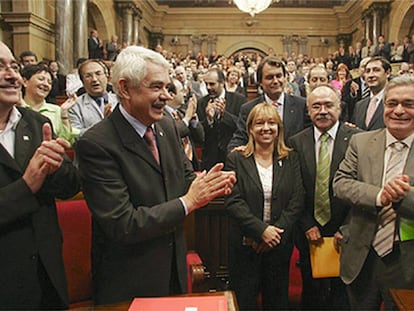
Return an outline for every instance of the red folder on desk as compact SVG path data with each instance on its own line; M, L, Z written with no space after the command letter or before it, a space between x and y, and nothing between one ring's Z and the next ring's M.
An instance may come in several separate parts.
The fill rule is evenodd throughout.
M147 298L135 298L129 308L129 311L159 311L163 310L174 311L228 311L228 306L227 297L224 295L212 295L210 296L200 296L178 297L169 297Z

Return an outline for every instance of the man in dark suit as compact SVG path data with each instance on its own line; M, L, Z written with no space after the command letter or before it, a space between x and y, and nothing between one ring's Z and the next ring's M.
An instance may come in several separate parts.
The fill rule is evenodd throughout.
M385 127L383 116L384 108L384 104L383 100L384 94L384 89L391 74L391 65L385 58L379 56L371 58L367 63L364 73L366 83L370 89L370 96L359 101L356 104L352 121L355 125L364 130L374 130Z
M345 104L342 111L343 121L352 122L354 113L356 103L362 99L368 97L370 92L368 86L365 81L364 77L364 73L367 62L369 61L371 57L366 57L360 61L358 69L359 71L359 77L352 79L348 80L345 84L342 91L342 99Z
M379 56L383 57L389 61L390 61L390 59L391 47L389 43L385 41L385 38L383 34L379 34L377 44L374 51L374 56Z
M199 121L196 111L197 111L197 100L194 94L192 96L188 101L187 107L184 111L182 110L184 102L185 93L182 84L176 79L171 79L171 82L168 88L168 90L173 99L168 101L165 110L165 116L175 121L179 132L185 153L193 165L193 169L196 171L200 170L199 160L196 151L196 146L202 146L204 143L204 130L202 125Z
M10 50L4 43L0 42L0 156L0 246L2 254L0 258L0 273L3 285L0 291L0 308L7 310L23 309L28 310L43 309L51 310L62 309L68 305L67 288L62 256L62 241L60 228L56 216L55 198L67 199L79 192L79 179L77 171L65 156L65 148L69 148L69 143L62 139L53 139L50 121L38 113L15 105L20 99L21 78L18 65Z
M100 40L98 36L98 32L96 29L92 29L90 33L90 37L88 39L88 58L91 59L103 59L103 43L101 39Z
M225 77L221 70L212 67L207 73L204 79L209 94L199 100L198 109L197 113L203 125L205 134L205 140L202 155L202 164L203 168L209 169L217 163L226 161L227 153L227 146L233 134L237 127L237 117L241 107L245 102L245 97L239 93L231 92L226 92L224 87Z
M129 300L135 297L160 296L185 293L187 288L185 247L183 221L186 215L203 206L216 197L230 193L235 180L234 173L221 172L222 164L217 164L209 173L203 172L196 177L181 145L178 131L173 121L163 117L165 102L172 99L167 88L170 82L168 73L169 63L157 52L137 46L129 46L119 54L113 69L114 88L121 101L111 115L85 133L78 142L77 149L85 198L92 213L92 259L93 299L96 304L105 304ZM127 65L131 70L125 71Z
M229 143L227 149L230 151L239 146L245 145L248 140L248 135L246 129L246 122L248 114L254 106L265 101L269 104L277 106L278 111L283 121L285 133L284 137L286 141L292 136L311 124L306 107L306 102L304 98L286 94L284 90L287 82L286 77L287 73L284 64L277 58L273 56L267 56L262 60L257 69L258 80L264 92L264 94L245 104L241 107L237 123L237 129Z
M352 137L344 160L340 165L334 179L333 187L335 195L351 204L349 224L340 230L343 232L340 274L342 279L346 284L352 310L379 310L383 301L385 310L397 310L388 289L395 288L414 289L414 272L413 268L414 252L414 155L413 143L414 139L414 78L406 76L399 76L390 81L386 87L385 94L384 120L387 128L356 135Z
M361 130L346 126L338 121L340 113L340 95L331 85L317 86L309 95L307 101L308 109L313 125L290 138L290 144L299 155L301 166L301 171L306 195L305 212L299 220L299 231L296 239L298 248L300 252L300 264L303 285L301 306L302 310L344 310L349 308L343 282L338 278L313 279L310 262L309 244L320 244L324 237L331 237L338 233L339 227L344 223L348 210L344 203L333 195L332 188L333 177L344 156L350 137ZM321 138L324 133L329 134L328 145L330 163L329 168L329 177L325 185L329 191L329 201L327 206L330 215L326 222L320 223L315 216L315 193L317 168L321 143Z

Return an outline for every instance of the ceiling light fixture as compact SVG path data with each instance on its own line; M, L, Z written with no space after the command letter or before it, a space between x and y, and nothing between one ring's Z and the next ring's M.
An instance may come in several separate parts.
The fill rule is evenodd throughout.
M263 11L269 7L269 5L274 1L270 0L233 0L234 4L235 3L239 10L248 13L253 17L257 14ZM276 0L277 3L280 0Z

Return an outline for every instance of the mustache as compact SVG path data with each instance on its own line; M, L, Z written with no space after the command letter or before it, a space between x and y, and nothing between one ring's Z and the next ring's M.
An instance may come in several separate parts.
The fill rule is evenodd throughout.
M328 114L320 114L314 119L319 120L330 120L333 118Z

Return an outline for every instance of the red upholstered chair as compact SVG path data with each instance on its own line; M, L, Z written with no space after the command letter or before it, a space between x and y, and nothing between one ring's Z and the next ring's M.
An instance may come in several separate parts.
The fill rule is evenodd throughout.
M62 201L57 201L58 218L62 230L63 238L63 256L68 286L70 308L88 307L92 305L91 259L91 215L86 202L79 194L74 200ZM205 275L205 268L198 254L193 251L189 251L187 255L188 277L188 286L189 292L198 292L202 290L202 285Z
M91 216L85 200L81 199L80 200L58 201L57 204L58 217L63 236L63 256L68 286L69 300L71 307L92 305L91 272L91 260L90 256L91 244Z

